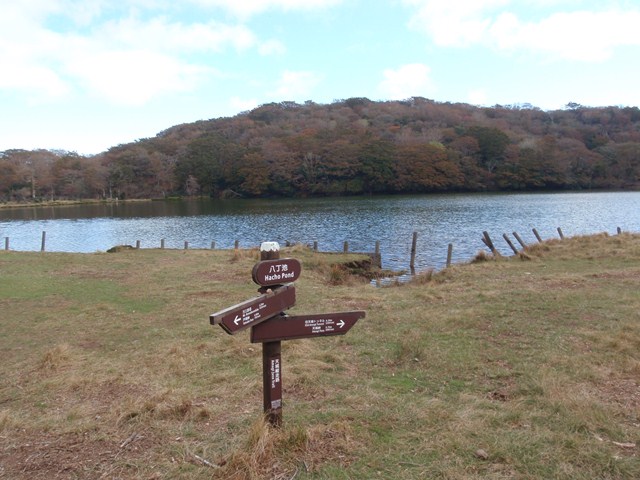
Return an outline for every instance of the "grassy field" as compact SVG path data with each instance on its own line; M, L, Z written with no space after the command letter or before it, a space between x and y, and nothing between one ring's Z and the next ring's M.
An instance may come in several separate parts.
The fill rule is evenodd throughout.
M376 288L339 265L354 258L316 254L300 247L282 253L300 259L303 265L293 314L362 309L368 313L346 336L283 342L284 426L278 430L267 427L262 420L261 346L250 343L247 331L231 336L208 322L209 314L256 295L250 272L259 255L257 251L140 250L93 254L0 252L0 478L15 479L426 479L640 479L640 235L580 237L536 245L517 257L463 264L433 275L421 275L408 284Z

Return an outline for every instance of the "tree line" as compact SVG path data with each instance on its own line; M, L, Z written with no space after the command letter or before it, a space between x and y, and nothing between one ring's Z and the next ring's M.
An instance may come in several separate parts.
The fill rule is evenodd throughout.
M640 187L640 110L636 107L586 107L571 102L563 110L543 111L528 104L486 108L463 104L443 103L417 97L402 101L375 102L364 98L352 98L327 104L283 102L267 104L230 118L213 119L175 126L151 138L116 146L96 156L82 156L72 152L41 150L8 150L0 153L0 201L34 201L63 199L164 198L171 196L207 195L218 198L231 197L311 196L466 191L517 191L575 189L636 189Z

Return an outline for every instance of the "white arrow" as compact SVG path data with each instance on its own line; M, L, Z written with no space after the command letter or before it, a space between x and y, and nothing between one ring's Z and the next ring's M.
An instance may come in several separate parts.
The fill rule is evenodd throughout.
M240 317L236 315L235 319L234 320L234 324L237 326L241 320L241 317Z
M343 328L345 324L346 323L342 320L340 320L337 325L341 328Z

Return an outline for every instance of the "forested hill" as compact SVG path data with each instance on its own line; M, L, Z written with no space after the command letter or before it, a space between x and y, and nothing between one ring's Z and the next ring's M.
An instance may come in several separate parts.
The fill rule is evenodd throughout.
M174 126L152 138L117 146L97 156L85 157L66 152L9 150L0 153L0 200L119 197L124 198L153 198L177 195L241 196L245 197L335 195L461 191L630 188L640 188L640 109L613 107L592 108L570 103L564 110L544 111L527 105L484 108L462 104L440 103L418 97L403 101L374 102L362 97L325 104L287 102L268 104L232 117Z

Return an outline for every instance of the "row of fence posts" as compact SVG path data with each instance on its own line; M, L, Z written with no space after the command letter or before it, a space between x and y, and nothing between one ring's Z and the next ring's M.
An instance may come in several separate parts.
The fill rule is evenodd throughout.
M43 230L41 238L41 247L40 251L45 253L46 249L46 231ZM10 237L5 237L4 248L6 250L10 250ZM140 250L141 246L141 241L136 239L136 244L135 248ZM161 239L160 244L160 248L163 249L165 248L165 239ZM239 249L239 240L235 240L234 247L236 250ZM216 245L216 241L211 241L211 249L215 249ZM184 245L185 250L189 248L189 242L185 240Z
M415 274L415 261L417 250L417 246L418 232L413 232L412 239L411 251L410 256L410 270L412 275ZM453 248L453 244L449 242L447 249L447 253L446 266L448 269L451 265L452 261Z
M42 231L41 242L41 250L39 251L44 252L46 249L46 231ZM10 239L9 237L5 237L5 250L10 250Z
M483 231L482 241L491 251L494 255L498 256L500 255L493 243L487 231ZM518 250L506 233L503 233L503 238L516 256L519 252ZM527 245L522 239L518 233L514 231L511 233L524 250L527 246ZM532 231L538 242L543 244L543 240L535 227ZM565 237L561 227L557 227L557 231L560 239L564 241ZM617 227L617 233L619 236L622 232L621 227Z
M41 250L42 252L46 251L46 231L43 230L41 240ZM375 247L375 253L374 251L375 258L380 259L380 242L376 240ZM10 238L5 236L5 250L10 250ZM349 244L346 240L343 245L343 253L349 253ZM166 243L164 237L160 241L160 249L165 249ZM240 247L240 242L237 238L234 242L234 249L238 250ZM142 244L141 240L136 240L135 245L135 249L140 249ZM318 241L313 241L313 249L316 253L318 250ZM189 247L189 242L184 240L184 248L186 251ZM216 242L212 241L210 246L211 250L216 248ZM287 246L291 246L289 242L286 242Z
M381 266L380 241L375 241L375 250L373 254L367 253L372 257L373 263L379 267ZM46 231L42 231L41 248L41 252L46 251ZM344 240L343 249L343 253L349 253L349 242ZM5 250L10 250L10 241L9 237L5 237ZM240 246L240 242L237 238L234 242L234 249L238 250ZM135 245L135 249L140 249L142 244L141 240L136 240ZM160 249L165 249L165 245L166 243L164 237L160 241ZM318 253L318 241L313 241L313 250ZM184 240L184 248L186 251L189 247L189 242ZM210 246L211 250L216 248L216 242L212 241ZM291 243L286 242L288 247ZM358 251L353 253L359 253Z
M415 261L417 249L417 244L418 232L413 232L410 259L410 265L411 275L415 274ZM483 243L491 250L492 254L498 256L500 255L493 243L487 231L484 231L482 239ZM515 255L519 253L518 249L505 232L502 236ZM453 244L449 243L447 250L446 268L450 267L452 262ZM518 233L514 231L512 233L514 237L524 250L527 246ZM538 242L541 243L544 241L535 227L532 231ZM564 241L565 237L560 226L557 230L560 239ZM618 235L622 233L622 229L617 226L617 233Z
M165 249L165 240L164 238L160 240L160 249ZM141 247L141 242L140 240L136 240L136 249L140 249ZM239 249L239 240L235 240L234 245L234 249ZM188 241L184 241L184 250L190 249L189 248L189 243ZM212 250L216 248L216 242L212 240L210 248Z
M417 247L418 232L413 232L410 257L410 266L411 274L415 274L415 262ZM495 255L500 255L487 231L483 231L482 241L490 250ZM373 260L375 265L381 268L381 262L380 241L375 241L375 250L373 254L369 253ZM452 262L453 244L449 242L447 250L446 268L450 268ZM503 237L510 249L517 255L519 251L505 232ZM516 231L511 233L524 250L527 245ZM43 231L41 238L41 252L46 251L46 231ZM540 244L544 241L535 227L531 230ZM349 253L349 242L344 240L343 249L343 253ZM557 231L561 241L565 238L562 228L558 226ZM5 237L5 250L10 250L10 241L9 237ZM318 241L313 241L313 251L318 252ZM165 239L160 239L160 249L165 249ZM136 239L136 249L141 249L141 241ZM235 250L239 250L239 240L235 240L234 245ZM189 247L189 242L184 240L184 248L186 251ZM216 242L212 240L210 248L215 250L216 246ZM622 229L617 226L617 233L621 235Z

